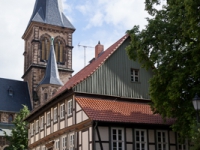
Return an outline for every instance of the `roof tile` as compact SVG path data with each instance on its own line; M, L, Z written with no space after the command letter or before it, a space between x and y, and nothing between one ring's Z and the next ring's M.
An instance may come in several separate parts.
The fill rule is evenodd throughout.
M124 101L118 101L101 99L97 99L81 97L75 97L76 100L84 111L88 116L91 120L101 121L116 122L136 123L149 124L158 124L169 125L173 124L175 120L173 119L168 119L167 118L166 123L159 114L154 114L150 107L150 105L145 103L128 102Z

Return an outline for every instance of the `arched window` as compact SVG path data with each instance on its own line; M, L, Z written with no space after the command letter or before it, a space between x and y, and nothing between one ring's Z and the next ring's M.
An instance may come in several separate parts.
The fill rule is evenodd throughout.
M13 115L11 114L9 114L8 122L11 123L12 123L13 119Z
M47 37L43 37L41 40L41 60L48 60L48 58L50 50L50 45L51 43L49 38Z
M63 41L59 39L55 39L54 42L54 46L56 58L56 61L59 63L63 63L64 61L63 57L64 55L63 56L64 52L64 42Z

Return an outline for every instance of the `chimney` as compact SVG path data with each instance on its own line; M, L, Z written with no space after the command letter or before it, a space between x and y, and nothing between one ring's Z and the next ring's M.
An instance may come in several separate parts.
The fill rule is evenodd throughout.
M104 46L100 44L100 40L97 45L95 47L95 59L97 59L98 58L100 53L104 51Z

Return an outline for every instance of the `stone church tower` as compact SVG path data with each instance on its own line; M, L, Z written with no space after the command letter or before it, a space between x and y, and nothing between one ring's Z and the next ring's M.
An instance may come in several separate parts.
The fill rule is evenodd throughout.
M43 103L41 99L50 98L47 96L55 94L55 88L50 89L45 92L45 95L41 96L42 92L38 92L38 87L39 83L41 83L44 78L46 67L48 63L48 58L50 54L50 50L53 45L54 53L58 70L58 74L60 78L62 83L65 84L70 78L73 71L72 66L72 48L73 50L72 41L72 35L75 30L73 26L63 13L62 7L61 0L36 0L33 12L25 32L22 37L25 41L24 60L24 72L23 79L28 82L29 90L31 98L33 109L35 103ZM55 37L53 42L51 45L51 37Z

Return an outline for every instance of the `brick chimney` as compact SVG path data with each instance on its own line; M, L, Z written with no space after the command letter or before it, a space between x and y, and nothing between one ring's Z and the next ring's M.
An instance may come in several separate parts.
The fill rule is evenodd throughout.
M100 53L104 51L104 46L100 44L100 40L97 45L95 47L95 59L97 59Z

